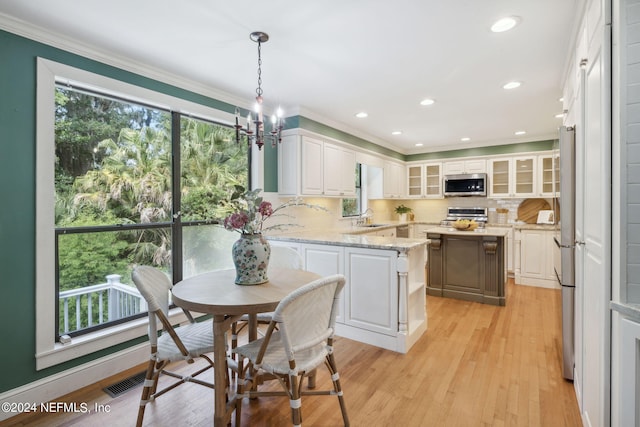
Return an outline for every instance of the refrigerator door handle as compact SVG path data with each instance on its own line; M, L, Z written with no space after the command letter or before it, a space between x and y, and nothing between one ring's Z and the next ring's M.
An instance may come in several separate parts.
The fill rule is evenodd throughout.
M576 246L572 245L564 245L559 242L555 236L554 238L553 238L556 245L560 248L573 248ZM584 242L576 242L576 244L584 244Z

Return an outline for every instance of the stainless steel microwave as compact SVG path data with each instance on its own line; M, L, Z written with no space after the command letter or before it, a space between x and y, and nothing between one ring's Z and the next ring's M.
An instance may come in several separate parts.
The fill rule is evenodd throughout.
M487 196L487 173L476 173L474 174L469 174L447 175L444 178L444 196L450 197L455 196Z

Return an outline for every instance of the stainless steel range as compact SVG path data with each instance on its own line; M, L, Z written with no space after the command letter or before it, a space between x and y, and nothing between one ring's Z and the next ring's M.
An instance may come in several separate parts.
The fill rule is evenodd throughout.
M488 219L487 212L488 214L488 209L484 207L449 207L447 210L447 217L441 221L441 226L451 226L451 223L459 219L463 219L474 220L479 223L479 227L485 227Z

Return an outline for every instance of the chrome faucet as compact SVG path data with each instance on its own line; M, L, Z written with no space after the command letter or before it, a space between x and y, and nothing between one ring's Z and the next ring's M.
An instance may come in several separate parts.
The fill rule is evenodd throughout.
M371 208L367 208L364 212L360 213L360 214L356 223L357 226L362 226L371 223L374 212Z

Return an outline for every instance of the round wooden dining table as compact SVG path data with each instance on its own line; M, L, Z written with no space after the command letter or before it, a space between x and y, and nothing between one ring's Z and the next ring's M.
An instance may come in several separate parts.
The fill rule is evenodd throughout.
M212 314L213 320L214 354L214 395L214 426L226 426L230 421L235 405L236 396L226 396L226 387L217 387L226 384L226 368L227 364L226 345L226 333L230 328L231 324L244 314L249 314L249 340L255 339L257 326L256 314L264 312L274 311L280 301L291 292L312 281L321 277L317 274L303 270L291 269L269 269L269 281L259 285L235 285L235 269L210 272L185 279L175 284L172 291L173 302L178 306L194 312Z

